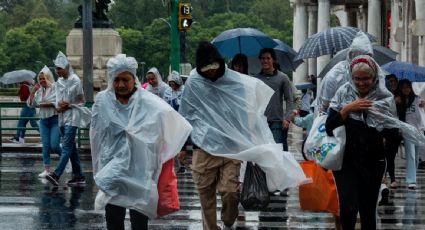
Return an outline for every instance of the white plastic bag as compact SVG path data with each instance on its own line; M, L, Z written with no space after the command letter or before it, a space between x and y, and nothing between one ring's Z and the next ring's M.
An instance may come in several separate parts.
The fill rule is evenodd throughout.
M336 170L340 170L342 166L344 152L346 139L345 126L340 126L333 130L334 137L327 135L325 125L328 115L323 115L316 118L315 119L312 127L305 143L303 151L306 153L307 158L314 161L321 166L327 169Z

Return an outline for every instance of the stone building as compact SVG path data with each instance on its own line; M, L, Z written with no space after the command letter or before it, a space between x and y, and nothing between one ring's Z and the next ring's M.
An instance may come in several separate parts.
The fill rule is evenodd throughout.
M425 0L291 0L291 5L294 9L293 40L293 48L297 51L308 37L316 33L324 30L330 27L331 14L337 17L339 26L350 26L357 27L375 36L379 44L388 47L399 53L396 60L411 62L425 67ZM294 74L294 81L299 82L306 81L306 75L313 74L317 76L330 59L330 54L316 59L308 59L306 62L299 66Z

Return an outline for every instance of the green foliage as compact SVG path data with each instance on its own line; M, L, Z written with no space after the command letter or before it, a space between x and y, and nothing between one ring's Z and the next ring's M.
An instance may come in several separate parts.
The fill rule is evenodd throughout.
M117 29L121 37L123 45L122 49L123 53L127 54L129 56L135 57L137 61L141 61L143 59L144 47L144 37L141 31L133 29L127 29L123 27Z
M7 72L7 68L9 64L10 60L8 56L5 54L4 50L0 45L0 75L5 72Z

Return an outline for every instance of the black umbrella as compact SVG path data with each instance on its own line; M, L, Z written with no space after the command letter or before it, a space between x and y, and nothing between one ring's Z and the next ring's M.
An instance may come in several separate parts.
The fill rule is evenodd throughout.
M396 61L396 56L398 53L390 49L383 46L377 45L373 45L373 50L374 54L373 57L379 65L383 65L392 61ZM341 61L346 60L347 56L348 48L337 53L329 63L325 66L321 72L318 77L323 78L333 67L334 66Z
M333 54L350 46L357 33L360 29L353 27L333 27L315 34L309 37L303 44L294 60L298 60L310 58L315 58L320 56L329 54ZM369 38L372 42L376 41L371 34L367 34Z
M274 49L276 54L277 60L282 70L286 70L291 71L295 70L303 61L302 60L294 61L293 60L297 54L297 53L292 47L278 39L272 39L278 44L277 46L272 49ZM258 57L258 54L255 56L248 57L248 61L249 73L256 73L260 72L261 68L261 64Z

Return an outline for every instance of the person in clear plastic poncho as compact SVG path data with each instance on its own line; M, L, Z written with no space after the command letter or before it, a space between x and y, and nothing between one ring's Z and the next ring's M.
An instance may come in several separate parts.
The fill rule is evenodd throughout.
M347 56L347 60L342 61L338 63L326 74L321 83L321 87L317 97L317 102L318 108L317 112L322 113L326 113L330 102L333 97L340 86L349 81L349 64L353 58L359 55L368 55L373 56L373 48L369 38L363 31L359 31L348 49Z
M177 71L172 71L172 72L169 77L168 82L170 86L170 87L165 90L163 99L171 106L176 110L178 111L181 101L181 96L184 89L183 81L180 75Z
M91 138L91 150L93 162L94 179L99 189L95 203L97 209L105 208L108 228L124 227L124 218L126 208L130 209L130 217L132 224L132 229L147 229L147 218L153 218L157 216L158 193L157 184L163 163L172 158L179 152L189 135L191 130L190 124L163 100L141 88L136 76L137 62L133 57L128 57L124 54L120 54L107 61L108 81L108 88L97 95L92 111L92 120L90 132Z
M353 59L349 66L349 81L340 87L331 101L326 126L327 135L333 136L332 130L344 124L346 132L346 139L343 163L341 170L333 172L337 188L339 200L341 223L343 229L354 229L357 218L357 213L360 212L362 229L376 229L376 208L381 181L386 167L385 158L384 139L396 135L399 130L408 139L416 143L425 143L425 137L413 127L398 120L394 114L395 104L393 96L382 83L383 79L378 65L369 55L360 55Z
M282 151L282 145L275 143L264 113L267 104L273 94L273 90L261 81L229 69L215 47L208 42L200 42L196 52L196 69L191 71L190 76L186 82L179 111L189 122L193 128L191 139L194 144L194 151L192 161L193 179L199 193L202 208L204 229L217 229L216 216L216 189L221 193L223 206L221 219L228 228L233 224L238 214L239 186L238 181L240 161L251 161L257 163L266 173L269 191L282 190L299 185L305 178L302 169L290 153Z
M67 58L60 50L54 62L54 64L59 78L55 84L56 93L55 104L58 114L58 120L59 126L62 131L63 137L62 150L59 162L55 170L47 175L46 179L50 181L53 185L58 186L59 184L59 179L63 172L69 160L72 165L72 179L67 182L68 185L73 186L77 186L85 184L85 179L81 167L79 154L75 140L78 128L89 120L90 116L90 110L86 108L82 108L85 102L84 97L83 88L80 80L73 70Z
M42 146L42 155L44 167L44 171L37 176L44 178L48 175L50 167L50 153L51 149L55 154L61 155L60 139L60 135L58 123L58 114L55 106L56 96L55 87L55 81L52 73L48 67L44 66L37 76L37 84L33 87L30 95L27 101L28 106L33 107L31 108L39 107L40 125L39 123Z
M160 97L160 98L164 98L164 94L166 90L170 88L166 83L162 81L162 77L159 71L156 67L153 67L149 69L146 75L147 80L149 84L146 89L147 90L152 93Z

